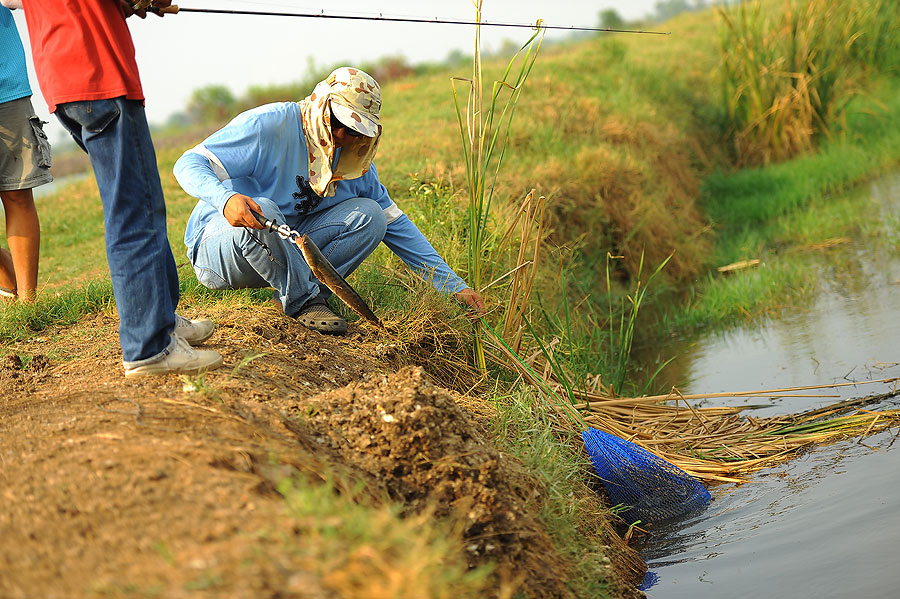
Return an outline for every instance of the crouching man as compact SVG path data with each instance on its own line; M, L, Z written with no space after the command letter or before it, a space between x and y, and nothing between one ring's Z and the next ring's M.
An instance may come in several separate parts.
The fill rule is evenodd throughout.
M380 86L372 77L357 68L338 67L302 101L268 104L245 112L197 146L189 150L175 163L174 174L185 191L199 200L190 217L185 236L188 256L200 282L211 289L226 289L271 287L285 314L320 333L345 334L348 324L325 303L331 292L315 278L296 245L264 229L251 212L285 224L312 239L342 276L349 276L382 241L411 268L442 292L450 293L476 313L484 313L482 296L456 275L407 216L397 207L380 181L373 161L382 132L379 116L381 104Z

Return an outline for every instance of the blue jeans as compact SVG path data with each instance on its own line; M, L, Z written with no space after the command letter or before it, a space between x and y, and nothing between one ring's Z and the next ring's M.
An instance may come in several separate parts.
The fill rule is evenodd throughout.
M257 288L272 287L286 314L293 317L309 299L328 296L332 293L315 278L296 244L271 232L231 226L222 215L216 215L207 223L192 260L198 280L211 289ZM371 199L363 198L349 199L316 214L287 221L275 203L268 198L256 197L256 201L267 218L283 223L312 239L340 274L345 277L352 273L383 239L386 229L386 219L381 206Z
M142 102L120 98L61 103L54 114L90 158L103 205L107 256L120 323L119 334L124 363L129 366L160 359L171 342L170 334L175 327L175 308L179 299L178 275L166 231L166 212L155 153Z

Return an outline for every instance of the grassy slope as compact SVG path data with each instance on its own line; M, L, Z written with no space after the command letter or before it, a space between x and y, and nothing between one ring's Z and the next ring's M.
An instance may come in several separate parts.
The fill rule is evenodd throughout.
M693 162L700 144L694 132L704 123L693 117L694 108L687 104L691 81L658 83L660 67L653 55L642 58L648 48L665 57L692 49L693 41L676 36L595 39L569 46L547 47L539 59L518 111L496 199L498 223L505 219L506 209L534 186L547 196L556 215L557 241L565 244L585 234L585 251L602 256L610 246L635 262L641 248L662 257L677 247L678 255L672 276L698 272L704 246L695 242L702 223L694 206L698 182ZM467 75L463 69L390 83L384 86L384 120L386 132L377 161L383 181L404 210L408 211L452 265L465 274L465 260L462 250L463 219L453 187L462 180L461 150L448 77ZM40 284L51 291L100 276L105 272L102 220L94 183L90 178L40 202L43 235ZM170 236L177 260L183 263L184 250L180 241L193 200L180 189L171 174L172 163L198 139L184 139L180 147L158 150L160 167L169 213Z

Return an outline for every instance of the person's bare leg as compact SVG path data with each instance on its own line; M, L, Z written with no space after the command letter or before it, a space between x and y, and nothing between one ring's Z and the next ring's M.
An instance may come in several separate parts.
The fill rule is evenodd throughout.
M11 291L15 291L16 286L15 273L10 252L4 248L0 248L0 288ZM8 296L5 292L0 295L0 301L8 303L15 301L16 296Z
M17 291L19 300L29 302L34 300L37 283L40 239L40 226L31 188L26 190L4 191L0 195L5 212L7 241L9 246Z

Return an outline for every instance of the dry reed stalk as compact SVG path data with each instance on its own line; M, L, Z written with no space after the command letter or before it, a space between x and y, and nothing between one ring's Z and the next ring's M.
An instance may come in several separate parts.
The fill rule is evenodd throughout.
M504 321L502 337L516 353L520 352L524 330L523 321L533 286L544 235L545 198L541 195L534 199L534 188L527 195L519 211L521 218L521 229L519 249L516 262L517 266L510 289L506 315ZM518 266L529 263L528 269L522 269ZM529 253L529 248L532 244L534 249Z
M700 399L761 396L772 397L817 397L804 395L783 395L793 392L820 389L825 389L881 383L887 384L900 382L900 378L894 377L869 381L837 383L757 390L734 392L723 392L696 394L682 394L674 388L672 392L665 394L626 399L625 401L650 402L673 400L677 397L688 399ZM584 391L579 391L579 395L583 395L590 401L604 401L610 398Z

